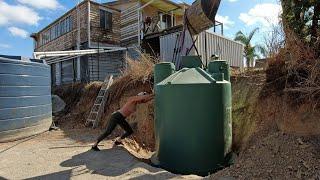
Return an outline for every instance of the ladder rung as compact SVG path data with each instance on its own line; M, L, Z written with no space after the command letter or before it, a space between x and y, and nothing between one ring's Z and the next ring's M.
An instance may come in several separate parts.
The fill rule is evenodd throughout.
M108 89L112 83L113 82L113 78L112 74L109 78L105 78L105 80L100 89L100 90L97 95L92 108L91 109L89 116L86 122L93 122L93 128L95 128L98 124L99 121L101 117L101 111L105 105L105 104L108 99L109 93Z

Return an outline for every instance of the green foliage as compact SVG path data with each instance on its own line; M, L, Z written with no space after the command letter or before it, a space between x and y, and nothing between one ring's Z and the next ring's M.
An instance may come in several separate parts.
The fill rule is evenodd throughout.
M283 11L282 18L284 23L286 27L291 30L302 40L310 46L316 49L320 49L320 38L319 40L320 34L320 0L281 0Z
M253 37L258 31L260 29L256 28L254 30L249 33L249 35L245 35L242 31L237 32L235 36L234 40L240 42L244 44L244 53L247 60L247 68L253 62L254 58L259 57L257 50L260 50L258 49L263 47L259 46L253 46L251 43L251 41Z

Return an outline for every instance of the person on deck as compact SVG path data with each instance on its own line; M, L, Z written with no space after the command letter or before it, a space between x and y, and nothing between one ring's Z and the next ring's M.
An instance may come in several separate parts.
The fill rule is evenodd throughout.
M145 103L153 99L154 95L152 94L148 94L144 92L143 92L141 93L140 93L136 96L130 97L123 107L117 111L113 112L107 124L106 130L97 138L97 140L92 147L93 150L98 151L99 151L98 144L104 139L111 134L114 129L115 129L117 125L121 125L120 126L125 132L120 138L120 140L115 140L115 145L117 145L121 144L121 140L131 135L133 132L132 128L126 120L126 118L136 111L136 106L139 104Z

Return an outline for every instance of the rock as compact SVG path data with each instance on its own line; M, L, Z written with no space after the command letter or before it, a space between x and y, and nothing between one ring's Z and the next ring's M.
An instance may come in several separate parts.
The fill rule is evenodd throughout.
M307 163L307 162L304 161L303 164L303 166L309 170L310 167L309 166Z
M63 111L66 105L65 103L60 97L56 95L52 95L52 113L55 114L59 113L59 112Z
M298 138L297 140L299 144L299 145L303 145L304 143L301 138Z
M297 173L296 172L296 177L299 179L301 179L302 175L302 173L300 169L299 169Z

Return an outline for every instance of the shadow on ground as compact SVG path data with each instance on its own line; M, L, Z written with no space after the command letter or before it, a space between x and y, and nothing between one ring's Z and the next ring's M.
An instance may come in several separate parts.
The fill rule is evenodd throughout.
M60 166L64 167L68 167L72 169L35 177L32 178L39 179L69 179L76 176L87 174L94 175L100 175L111 178L140 179L146 179L153 178L166 179L178 176L161 169L153 167L143 162L148 162L148 159L139 159L133 156L124 148L120 146L109 149L104 149L98 152L90 150L76 155L71 158L60 163Z

